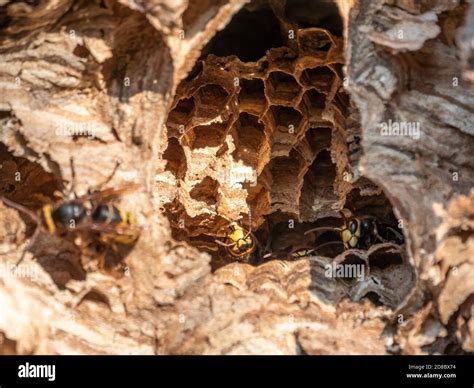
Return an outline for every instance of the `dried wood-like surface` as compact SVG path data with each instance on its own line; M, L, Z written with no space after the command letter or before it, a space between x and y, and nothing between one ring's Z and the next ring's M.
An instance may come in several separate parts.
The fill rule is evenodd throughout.
M57 190L69 196L71 181L78 196L99 186L121 162L107 187L136 183L142 189L120 197L119 205L135 214L143 229L139 240L120 262L102 266L94 254L75 241L42 233L21 265L14 268L34 229L30 219L0 202L0 354L406 354L474 352L474 338L474 195L472 53L473 9L457 1L337 1L344 24L344 35L297 26L293 18L306 12L294 9L291 18L285 1L270 1L283 35L294 29L297 40L285 40L254 61L220 55L202 57L203 69L193 69L206 45L240 10L257 11L263 2L229 1L111 1L45 0L31 3L5 0L0 7L0 194L36 211L53 200ZM278 222L281 211L293 214L298 223L313 222L320 217L337 217L338 210L355 202L379 209L378 216L390 219L385 207L389 200L401 224L406 245L378 244L367 251L336 254L334 259L318 256L292 261L274 259L257 266L238 262L215 265L213 238L220 236L230 220L247 219L258 230L266 217ZM257 172L257 184L228 189L217 172L238 158ZM362 281L347 282L325 277L325 267L358 259L369 275ZM278 129L277 109L302 118L291 137ZM403 136L381 132L387 123L411 123L413 132ZM322 152L327 159L316 161L323 171L311 167ZM195 128L214 127L201 137ZM179 133L184 116L185 135ZM246 81L235 86L234 77Z

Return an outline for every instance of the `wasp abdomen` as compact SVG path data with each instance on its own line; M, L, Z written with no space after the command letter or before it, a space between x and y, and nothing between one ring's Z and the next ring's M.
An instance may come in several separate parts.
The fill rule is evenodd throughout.
M112 205L108 204L102 204L97 206L92 215L93 222L102 223L119 224L124 221L121 214L120 210L116 207Z

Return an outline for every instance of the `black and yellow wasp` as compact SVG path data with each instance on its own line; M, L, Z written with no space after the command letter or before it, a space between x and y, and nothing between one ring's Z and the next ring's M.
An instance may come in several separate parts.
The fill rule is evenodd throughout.
M86 234L93 243L101 244L106 248L111 247L115 250L116 244L131 245L137 241L140 235L141 229L137 224L135 218L132 214L117 207L114 203L120 196L138 189L136 184L128 184L120 188L111 188L103 190L98 190L73 199L63 199L42 206L39 210L35 211L4 197L0 198L7 206L14 208L28 216L36 225L35 230L17 265L23 260L27 252L33 246L41 231L60 237L68 237L79 233Z
M365 250L369 248L377 242L386 242L390 241L398 244L402 244L404 240L403 235L394 228L384 224L379 223L376 217L371 215L355 216L348 209L344 209L341 213L343 220L342 226L338 227L332 226L324 227L318 227L307 230L305 234L314 232L335 231L339 233L341 241L332 241L324 243L314 248L315 251L323 247L334 244L342 244L346 250L356 248ZM383 227L386 237L382 237L379 230Z
M238 261L251 262L255 260L256 249L258 245L257 239L252 232L250 227L248 231L247 229L241 226L236 222L231 222L231 223L225 236L225 242L216 239L215 242L220 245L226 248L226 252Z
M248 230L235 222L232 222L229 226L227 233L225 235L225 242L218 240L214 240L220 245L226 248L226 252L232 257L239 261L250 263L256 265L260 264L264 260L275 258L274 253L269 251L270 243L270 239L267 243L265 248L262 247L250 228ZM308 248L300 248L292 251L288 256L289 258L294 260L310 256L315 250Z
M81 224L79 229L89 230L95 232L99 241L107 245L115 243L126 245L130 245L136 242L140 236L141 228L138 226L136 218L132 213L124 210L112 203L122 195L138 190L138 186L134 184L129 184L119 188L113 188L107 189L90 194L85 197L91 204L90 218Z

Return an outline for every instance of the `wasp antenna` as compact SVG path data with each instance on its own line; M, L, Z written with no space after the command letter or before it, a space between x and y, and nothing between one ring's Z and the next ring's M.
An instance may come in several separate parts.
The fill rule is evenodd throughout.
M15 265L15 267L18 267L24 259L26 255L27 251L27 248L25 248L22 253L22 254L20 258Z
M17 203L8 199L5 197L0 197L1 200L8 206L14 208L19 211L27 215L38 225L40 224L40 221L38 216L32 211L24 206Z
M319 231L341 231L341 228L337 227L315 227L317 228L313 228L306 231L303 233L306 235L312 232Z
M117 159L114 167L112 171L109 175L103 182L99 184L98 188L99 190L101 189L110 182L116 173L118 169L122 163L122 161L121 159Z
M353 216L353 214L351 210L347 208L343 208L343 209L339 211L339 213L345 221Z
M380 235L377 227L375 223L374 225L374 233L376 237L377 238L383 243L385 243L389 241L389 240L385 238Z
M245 239L247 239L251 234L252 236L252 229L251 225L249 225L249 229L246 234L244 238Z
M39 234L40 229L41 228L37 227L34 232L27 245L24 249L20 258L15 265L15 267L18 267L24 259L28 250L32 247L36 240Z

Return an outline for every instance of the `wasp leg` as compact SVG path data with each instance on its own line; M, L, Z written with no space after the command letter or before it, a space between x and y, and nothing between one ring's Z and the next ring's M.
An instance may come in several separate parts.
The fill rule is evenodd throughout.
M106 262L107 256L109 252L109 246L105 246L103 250L98 258L98 267L99 271L101 271L105 270L106 266Z
M35 243L40 231L40 229L41 228L37 227L34 232L28 243L24 249L20 258L15 265L15 267L18 267L24 259L27 253L32 247L34 244Z
M258 240L258 238L257 240L253 234L252 237L254 242L255 240L256 248L254 251L251 255L253 256L253 260L251 260L251 264L255 265L259 265L259 264L263 262L261 261L267 257L263 254L266 252L263 247Z
M121 160L116 160L116 163L112 171L109 175L103 182L99 184L98 189L101 189L110 182L116 173L118 169L122 162Z
M217 239L213 240L218 244L224 247L229 248L237 244L236 243L236 242L229 243L227 244Z
M188 141L189 143L190 139L188 135L191 131L194 128L192 127L190 128L189 128L182 133L178 140L181 142L181 139L186 138Z
M104 241L99 241L97 245L101 247L101 251L97 259L98 266L97 267L99 271L106 271L111 268L109 263L109 267L107 264L107 259L111 253L113 256L109 258L115 260L120 256L120 252L119 248L116 244L112 243L111 244Z
M0 197L1 200L8 206L14 208L30 217L36 225L36 228L29 242L23 251L22 255L19 260L14 266L18 266L23 260L28 250L30 250L37 238L39 234L40 230L40 220L37 214L36 214L29 209L23 206L4 197Z
M244 239L247 239L251 234L252 236L255 240L255 236L252 234L251 230L251 226L250 229L246 235L245 235Z
M273 254L273 253L270 249L272 240L271 236L270 236L267 241L267 242L263 251L262 259L266 259L272 256Z
M377 238L383 243L386 243L390 241L384 238L379 234L378 229L375 223L374 225L374 234L376 237Z

